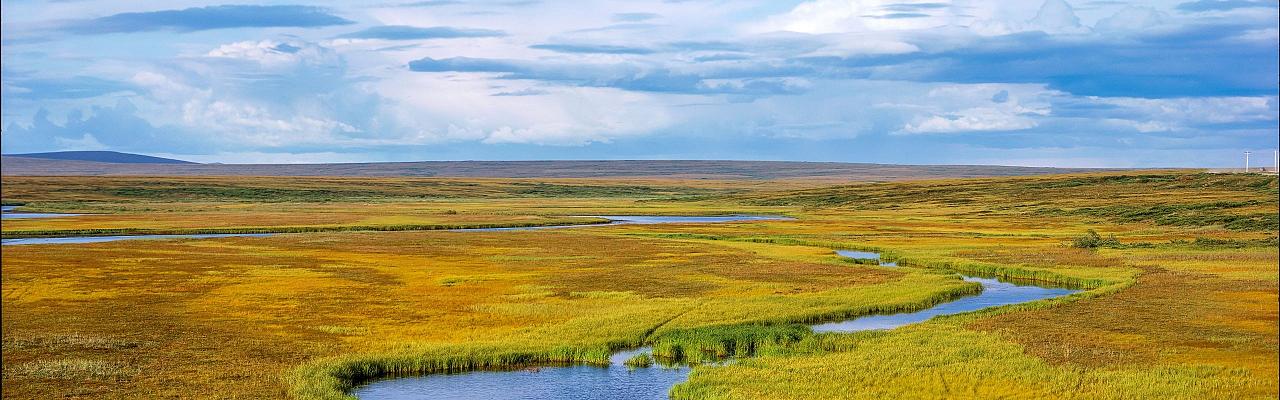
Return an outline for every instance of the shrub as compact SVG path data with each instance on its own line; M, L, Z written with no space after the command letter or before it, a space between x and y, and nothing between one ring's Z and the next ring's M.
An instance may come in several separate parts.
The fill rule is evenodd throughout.
M1118 247L1122 244L1116 239L1114 235L1110 235L1106 238L1102 238L1095 230L1090 229L1085 234L1074 239L1072 246L1078 248L1085 248L1090 249L1102 247Z

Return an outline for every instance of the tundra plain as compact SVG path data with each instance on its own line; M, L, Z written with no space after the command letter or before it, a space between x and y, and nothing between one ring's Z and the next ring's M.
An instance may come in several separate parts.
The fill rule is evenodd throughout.
M1122 171L1083 174L851 183L813 180L613 178L187 177L3 177L3 200L25 211L80 213L75 217L3 220L4 238L120 234L276 232L269 237L180 240L136 240L77 245L3 246L3 394L5 398L341 398L362 381L392 376L565 363L601 364L611 350L648 343L689 361L740 355L732 364L699 366L670 392L673 398L1173 398L1273 398L1277 397L1278 201L1276 176L1164 171ZM800 324L881 312L919 309L978 290L955 272L1034 280L1086 289L1068 297L935 319L895 330L847 334L815 334ZM727 215L785 215L793 220L667 225L612 225L519 231L454 231L450 229L600 223L599 215ZM854 263L832 253L840 248L876 251L903 267Z

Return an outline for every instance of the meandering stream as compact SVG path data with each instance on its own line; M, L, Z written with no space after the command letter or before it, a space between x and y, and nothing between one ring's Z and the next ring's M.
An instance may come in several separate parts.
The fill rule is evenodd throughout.
M621 351L611 355L609 367L584 365L541 367L529 370L505 371L478 371L455 374L437 374L375 381L354 390L353 394L364 400L453 399L666 399L671 387L687 379L690 370L688 366L666 367L656 365L646 368L628 368L622 364L633 355L649 349L641 348ZM923 310L885 315L869 315L842 321L812 325L814 332L852 332L881 329L890 329L927 320L935 316L962 313L991 307L1035 301L1071 294L1077 290L1018 284L1001 280L961 275L964 280L979 283L984 287L980 294L964 297ZM845 257L880 260L880 254L848 250L839 250L838 254ZM881 262L885 266L896 266L896 263Z
M490 228L472 228L452 229L448 231L518 231L565 228L580 228L624 224L660 224L683 223L712 223L746 221L788 220L792 218L777 216L745 215L713 216L652 216L630 215L603 215L599 216L579 216L607 219L611 222L604 224L574 224L522 227ZM86 236L52 237L20 238L0 239L0 245L70 244L95 243L125 240L195 239L233 237L262 237L274 235L269 233L247 234L230 233L232 234L174 234L140 235ZM39 214L41 218L68 217L82 214ZM13 206L6 206L4 215L29 214L35 213L9 213Z
M667 367L656 365L645 368L628 368L622 364L636 353L647 352L648 348L621 350L612 355L608 367L585 365L539 367L531 370L503 371L476 371L457 374L439 374L375 381L354 390L353 395L366 400L451 399L664 399L673 386L687 379L690 370L688 366ZM980 294L964 297L923 310L885 315L871 315L841 321L811 325L814 332L851 332L880 329L890 329L927 320L933 317L979 310L985 308L1040 300L1071 294L1075 290L1019 284L1002 280L961 275L964 280L982 284L983 290ZM608 224L573 224L531 227L454 229L450 231L516 231L563 228L582 228L605 225L626 224L710 223L744 221L784 220L788 217L743 215L721 216L672 216L607 215L603 216L583 216L610 219ZM230 237L260 237L274 234L191 234L176 235L87 236L2 239L2 245L59 244L94 243L124 240L192 239ZM838 250L837 255L858 259L873 259L882 266L897 266L895 262L884 262L878 253L852 250ZM22 213L12 212L14 206L4 206L4 218L49 218L74 216L78 214Z
M22 219L45 218L51 218L75 216L81 215L83 214L55 213L40 213L24 212L14 211L20 206L0 206L0 219Z

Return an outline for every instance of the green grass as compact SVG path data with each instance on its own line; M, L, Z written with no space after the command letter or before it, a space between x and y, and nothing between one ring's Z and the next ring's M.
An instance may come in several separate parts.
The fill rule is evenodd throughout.
M653 355L664 362L677 362L696 363L713 362L732 357L744 357L753 356L756 352L767 348L790 345L812 334L811 330L803 324L763 325L748 324L735 326L688 329L666 332L652 339Z
M512 350L506 347L476 346L457 347L422 350L409 349L387 354L375 354L337 357L311 361L284 378L293 397L309 399L352 399L345 393L355 387L370 380L438 373L452 373L479 370L507 370L534 365L556 365L579 364L607 365L611 350L608 346L586 347L555 347L533 350Z
M1150 206L1120 205L1112 205L1100 207L1088 207L1070 210L1056 209L1041 209L1040 214L1052 216L1081 216L1105 218L1122 223L1147 222L1170 226L1206 226L1219 225L1228 229L1246 231L1275 231L1280 228L1280 217L1273 213L1230 213L1225 211L1236 209L1262 205L1260 200L1248 201L1224 201L1205 203L1179 204L1166 204Z
M1167 365L1153 368L1120 367L1096 370L1048 365L1042 360L1024 354L1018 346L991 336L944 325L932 324L884 332L871 332L849 335L819 335L776 353L722 367L694 369L690 381L676 386L671 393L673 399L740 399L744 398L807 399L948 398L1072 398L1076 399L1213 398L1249 393L1240 389L1250 379L1246 370L1224 367Z
M640 353L631 357L624 362L624 366L625 365L630 368L645 368L650 367L653 363L653 357L648 353Z

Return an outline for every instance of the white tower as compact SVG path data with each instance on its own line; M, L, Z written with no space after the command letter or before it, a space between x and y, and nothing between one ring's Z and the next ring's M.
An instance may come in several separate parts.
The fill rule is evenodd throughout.
M1249 169L1249 157L1251 153L1250 151L1245 151L1244 153L1245 157L1245 161L1244 172L1248 173Z

